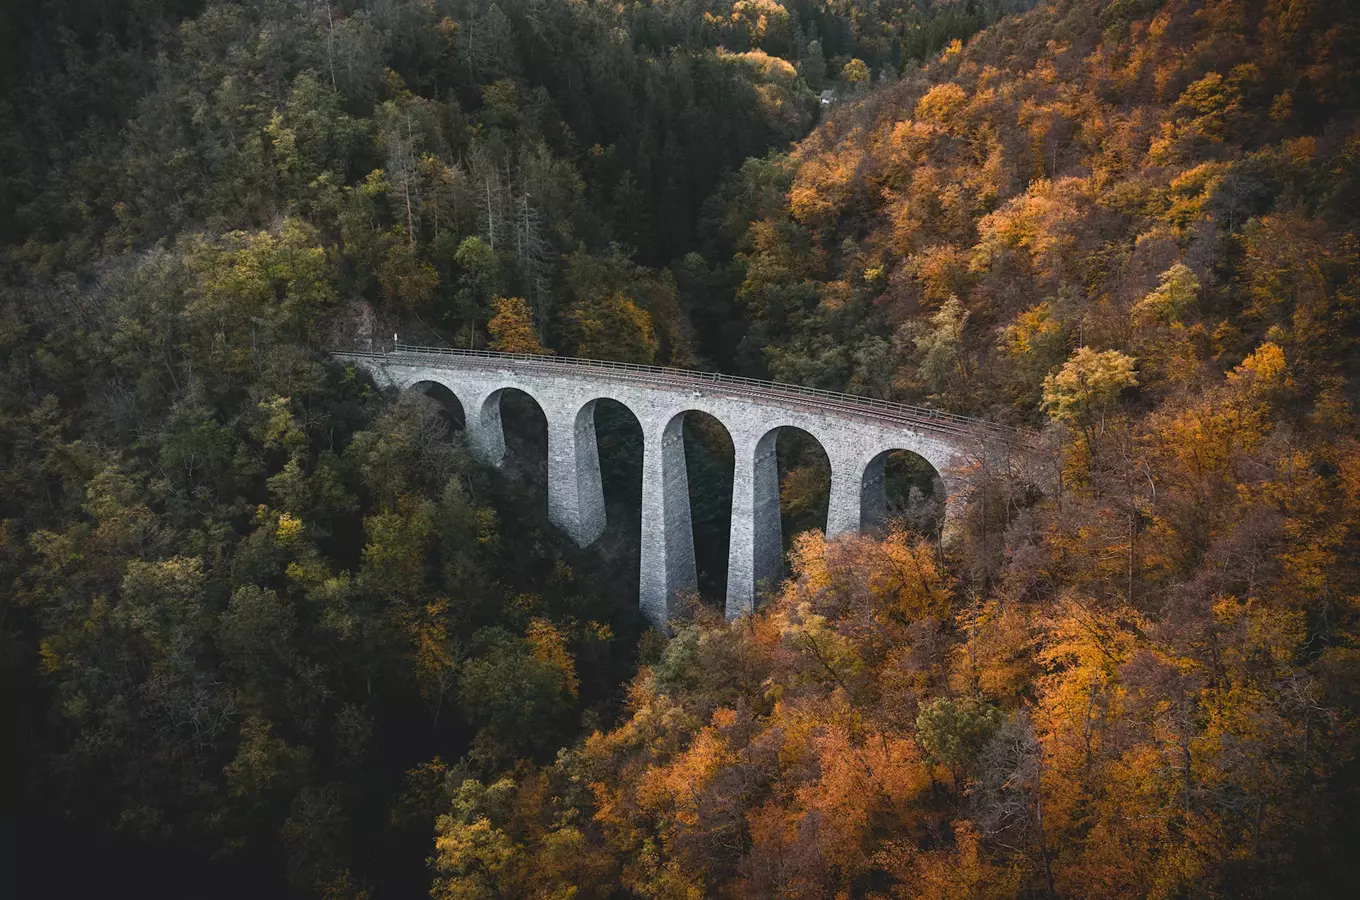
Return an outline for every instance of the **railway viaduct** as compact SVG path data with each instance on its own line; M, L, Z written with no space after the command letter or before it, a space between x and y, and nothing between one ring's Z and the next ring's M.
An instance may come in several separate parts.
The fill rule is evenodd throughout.
M644 432L639 602L648 620L664 628L675 596L696 589L697 581L682 423L688 411L701 411L717 419L729 431L735 454L726 610L729 619L753 609L758 589L781 578L783 554L775 447L778 433L787 426L801 429L820 442L830 462L831 488L826 533L830 537L858 530L881 516L884 502L884 459L891 450L906 450L926 459L940 476L948 499L952 469L960 455L996 428L986 423L933 410L783 384L700 372L599 361L396 345L393 351L337 351L335 358L367 369L378 383L406 391L432 383L444 386L462 405L470 450L489 464L501 464L506 450L499 403L506 390L520 390L537 402L548 423L548 518L582 547L594 542L605 529L606 518L595 432L595 406L602 398L617 401L633 413Z

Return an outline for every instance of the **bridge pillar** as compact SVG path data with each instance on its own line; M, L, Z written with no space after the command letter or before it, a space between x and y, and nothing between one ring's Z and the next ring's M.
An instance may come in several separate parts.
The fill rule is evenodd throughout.
M783 552L776 450L777 428L758 438L733 432L735 463L725 613L729 620L754 610L757 592L762 588L773 587L782 576Z
M641 545L639 602L645 616L658 628L665 628L671 616L673 602L677 595L697 591L697 574L694 550L681 413L660 425L649 423L645 424L641 522Z
M883 525L887 514L886 478L885 471L886 453L880 453L873 458L865 468L860 481L860 529L867 531Z
M884 525L887 518L887 490L885 467L888 451L883 451L861 466L854 457L832 458L831 490L826 535L830 539L845 533L867 532ZM956 481L939 462L927 459L936 472L933 496L942 504L944 534L948 536L956 524L962 502Z
M607 526L594 419L594 400L579 409L568 408L545 410L548 414L548 509L550 521L565 532L580 546L584 547L594 542Z
M843 534L859 532L862 521L862 506L863 470L856 458L846 455L829 455L831 471L831 480L826 533L827 539L833 539Z
M501 390L470 396L466 401L461 394L458 399L463 403L468 445L473 455L485 463L499 467L504 460L506 450L500 407Z

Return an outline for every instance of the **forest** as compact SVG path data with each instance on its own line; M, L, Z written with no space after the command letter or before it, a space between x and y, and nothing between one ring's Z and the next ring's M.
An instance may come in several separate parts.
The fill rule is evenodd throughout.
M1343 0L16 0L0 4L0 881L6 896L279 897L301 900L697 900L701 898L1350 898L1360 882L1360 34L1360 7ZM547 522L543 414L529 401L506 400L507 465L492 469L468 451L459 410L431 395L393 393L329 351L381 346L392 336L441 346L605 359L765 378L979 417L1026 434L1029 454L960 460L947 527L922 470L898 459L887 524L827 539L827 468L815 440L779 446L787 574L748 616L723 618L732 446L716 422L685 423L700 589L663 630L637 610L641 432L604 405L597 418L610 529L581 549Z

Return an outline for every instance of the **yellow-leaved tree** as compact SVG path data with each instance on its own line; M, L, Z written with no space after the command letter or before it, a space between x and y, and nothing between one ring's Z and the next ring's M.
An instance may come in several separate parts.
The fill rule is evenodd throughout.
M1080 347L1068 360L1059 372L1047 376L1044 380L1042 406L1052 419L1074 428L1081 434L1086 453L1095 455L1097 439L1105 430L1107 416L1114 410L1123 391L1139 384L1134 359L1117 350L1097 351L1089 347Z
M532 309L524 299L516 297L497 297L493 299L494 314L486 326L491 339L489 346L491 350L509 353L550 355L554 352L544 347L540 341L534 325Z
M576 344L576 352L579 356L595 359L612 359L627 362L650 364L655 360L658 346L650 313L637 305L624 292L586 297L575 304L567 314L570 332Z

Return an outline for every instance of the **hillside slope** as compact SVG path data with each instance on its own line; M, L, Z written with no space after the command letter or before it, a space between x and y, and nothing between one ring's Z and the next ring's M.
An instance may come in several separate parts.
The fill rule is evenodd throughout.
M0 704L18 739L1 786L24 866L58 895L136 882L142 859L229 894L222 872L269 894L358 900L432 890L434 897L1346 897L1360 875L1360 475L1355 344L1360 287L1360 21L1343 0L1056 0L973 33L1019 0L552 2L540 0L124 0L75 0L0 13L36 35L0 65L0 614ZM633 533L613 538L614 556L571 547L546 522L542 495L473 463L450 430L457 412L414 394L398 401L324 356L329 342L385 335L396 320L464 344L718 368L984 415L1036 430L1039 453L963 464L953 528L928 540L901 526L828 544L815 529L794 539L791 576L752 617L726 624L698 605L668 636L646 630L635 609ZM722 460L696 441L696 544L726 533ZM814 527L821 481L805 445L780 499ZM621 427L601 443L640 467L638 439ZM525 409L520 438L544 434Z
M1343 2L1063 3L1005 21L860 104L842 108L784 159L748 166L722 221L742 265L741 308L756 327L747 351L781 378L863 389L902 399L930 397L959 411L992 411L1035 420L1041 380L1077 345L1125 349L1143 358L1142 379L1149 398L1232 367L1268 335L1313 379L1350 373L1357 154L1357 22ZM1155 316L1144 301L1179 263L1184 299Z
M641 897L1344 897L1356 882L1360 684L1360 447L1355 430L1357 259L1357 20L1345 4L1314 2L1062 2L1002 22L926 68L839 110L789 154L749 162L709 206L711 262L731 250L736 309L752 326L736 356L750 371L1043 425L1049 444L1029 466L966 466L968 509L943 549L900 530L826 544L816 531L797 539L792 577L749 620L689 622L634 684L626 723L600 732L544 770L523 769L498 782L447 780L447 814L439 820L436 896L530 896L571 886L603 898L615 879Z

